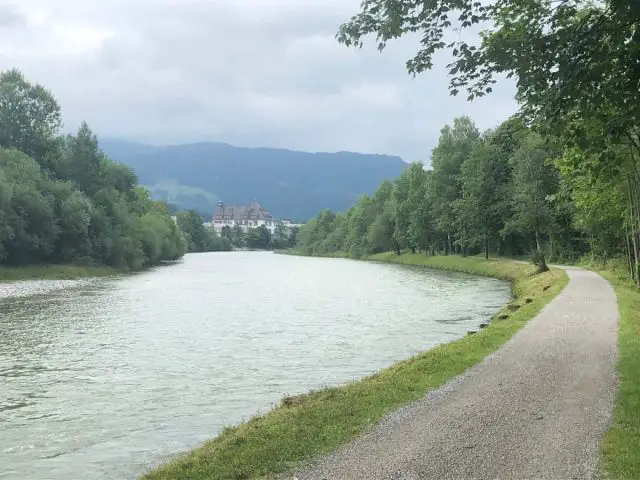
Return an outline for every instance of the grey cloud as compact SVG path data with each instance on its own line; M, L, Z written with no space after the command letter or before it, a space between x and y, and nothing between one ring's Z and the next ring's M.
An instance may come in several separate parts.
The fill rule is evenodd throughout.
M26 17L24 13L20 11L16 5L8 4L0 5L0 28L13 27L20 27L26 25Z
M333 39L339 25L357 11L359 0L230 0L226 1L174 0L29 0L26 20L35 20L40 11L49 12L46 21L32 22L10 38L16 48L0 50L0 64L21 68L27 76L53 90L62 105L67 127L72 129L85 118L99 135L118 136L161 143L213 140L252 146L272 146L314 150L353 150L399 154L407 160L427 160L443 125L461 114L471 115L482 129L493 126L515 111L512 83L504 83L497 93L474 104L447 95L446 57L440 57L437 68L414 80L405 71L404 62L416 49L416 38L395 42L381 55L372 44L362 50L347 49ZM74 35L85 40L73 42Z

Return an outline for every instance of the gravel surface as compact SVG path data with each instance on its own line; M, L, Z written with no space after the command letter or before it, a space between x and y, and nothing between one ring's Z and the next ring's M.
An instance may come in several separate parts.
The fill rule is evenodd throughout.
M600 441L609 424L617 385L615 367L617 359L617 310L615 293L610 285L597 274L580 269L566 268L571 281L565 289L503 347L479 364L419 401L389 414L366 434L296 475L297 479L437 479L591 479L597 477Z

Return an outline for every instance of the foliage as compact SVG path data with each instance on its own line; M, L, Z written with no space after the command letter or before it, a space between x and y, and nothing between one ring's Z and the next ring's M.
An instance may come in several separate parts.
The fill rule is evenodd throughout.
M269 249L271 246L271 233L264 225L260 225L262 226L248 230L245 241L248 248L253 249Z
M338 29L338 40L347 45L361 46L365 37L373 33L381 51L390 40L415 32L421 35L420 49L406 64L410 73L417 74L432 68L434 53L444 49L451 53L454 59L447 69L451 77L450 90L455 96L461 88L466 88L470 99L490 93L498 75L517 77L517 96L529 117L545 121L557 128L559 120L567 120L567 115L574 114L579 118L591 118L606 114L603 110L611 110L623 113L623 129L640 125L640 99L637 87L640 77L636 66L640 55L640 8L637 3L618 0L599 2L576 0L532 2L525 0L498 0L491 3L451 0L437 0L426 3L420 0L368 0L361 3L361 11ZM480 25L487 26L478 39L464 30L477 30Z
M60 136L60 109L52 94L40 86L31 84L15 69L0 74L0 264L16 266L32 264L63 264L100 265L128 269L137 269L181 257L186 249L185 239L170 217L166 205L151 201L147 192L136 186L137 178L131 169L108 159L98 147L97 139L86 123L81 125L76 135Z
M520 104L520 115L496 129L488 140L502 148L515 171L510 206L501 210L503 229L498 251L515 255L530 248L529 232L533 231L536 241L534 256L544 270L546 259L539 240L542 233L548 243L547 251L555 259L568 259L590 248L592 256L626 258L631 277L640 285L640 71L640 3L621 0L566 0L558 1L498 0L491 2L440 0L425 2L418 0L367 0L361 3L361 11L339 28L338 41L349 46L361 46L368 35L375 35L380 51L392 40L412 33L422 35L418 51L407 63L408 71L414 75L432 68L434 55L442 49L454 56L448 68L451 95L466 88L470 100L490 93L498 77L505 76L516 79L516 98ZM441 143L433 152L434 179L431 209L437 229L450 235L458 221L456 243L464 248L478 241L466 228L474 216L475 202L462 200L456 191L460 178L457 171L458 159L446 151L450 138L441 138ZM525 124L541 135L536 146L530 145L513 157L525 141L521 135L532 137ZM398 207L396 221L402 230L395 235L399 240L405 230L403 209ZM539 184L533 181L534 169L543 176ZM554 168L546 165L546 158L553 158ZM486 28L477 35L470 34L481 26ZM452 197L457 199L458 210L454 211ZM440 157L443 148L445 152L446 165ZM445 251L452 247L448 236ZM463 155L462 145L455 149Z
M492 239L497 237L505 210L505 199L509 198L508 189L510 170L507 157L497 144L486 141L478 144L463 163L460 170L460 176L462 187L461 198L457 200L456 209L458 221L466 226L462 231L461 245L475 248L481 245L485 251L485 258L489 259L490 244Z
M57 134L61 126L61 115L60 108L52 94L40 85L33 85L26 80L22 73L15 69L0 73L0 146L7 148L14 148L37 160L47 168L53 166L56 158L58 142Z
M544 253L541 247L541 235L551 235L554 220L552 207L548 197L557 191L557 172L549 162L549 152L545 149L539 136L533 133L525 137L522 144L512 157L513 167L513 196L512 200L513 214L505 228L533 235L535 239L535 252L534 261L543 272L547 269Z
M576 209L569 199L562 197L561 172L553 163L559 156L553 139L540 136L515 119L510 119L494 130L481 135L469 118L455 119L453 126L444 127L438 144L432 154L432 170L425 170L421 163L413 163L397 180L384 182L373 197L364 196L350 209L340 214L324 211L302 228L298 240L298 250L307 255L324 255L334 252L348 252L351 257L358 258L385 251L406 249L431 255L454 252L465 254L488 253L518 255L526 255L533 251L541 270L546 268L545 253L553 248L555 252L563 252L564 259L576 259L585 252L586 244L573 241L579 235ZM612 243L609 253L622 254L620 236L609 238Z
M205 228L201 217L194 209L182 212L178 212L176 216L177 223L184 235L187 243L189 253L198 252L221 251L231 251L233 246L230 238L226 235L218 236L214 230Z
M299 227L287 227L284 223L278 222L275 227L273 234L265 225L261 225L255 228L250 228L245 232L240 225L233 225L235 227L223 226L220 237L227 242L230 247L235 248L246 248L256 250L283 250L293 248L296 244Z
M582 150L563 141L563 137L542 134L515 117L480 135L470 119L463 117L442 129L440 139L432 154L432 168L426 171L422 164L414 163L394 181L385 181L372 197L364 196L350 209L341 213L324 211L305 225L298 236L297 251L307 255L326 255L344 251L354 258L362 258L376 253L395 250L398 255L404 249L429 255L456 253L471 255L483 252L487 259L490 254L529 257L542 271L546 270L548 258L558 262L574 261L586 254L594 258L621 258L626 262L630 276L640 283L640 158L633 149L611 144L606 151L611 164L604 169L600 156L591 150Z

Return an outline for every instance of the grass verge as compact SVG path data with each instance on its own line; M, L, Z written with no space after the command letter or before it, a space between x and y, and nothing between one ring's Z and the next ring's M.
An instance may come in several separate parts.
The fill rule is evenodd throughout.
M602 468L607 478L622 480L640 478L640 291L629 280L613 272L602 270L598 272L611 283L616 292L620 316L619 327L619 344L620 354L618 369L620 383L611 426L604 439L602 449Z
M11 267L0 267L0 282L8 282L22 280L32 280L36 279L51 280L66 280L87 277L109 276L120 272L115 269L107 267L91 267L68 265L41 265L39 266Z
M514 300L496 315L496 321L478 333L432 349L355 382L284 399L280 406L265 415L256 417L238 426L225 429L218 437L182 457L145 474L142 478L148 480L188 479L196 480L260 478L288 472L298 467L301 463L330 452L349 441L380 420L384 414L423 397L427 392L438 387L480 361L503 344L563 289L569 279L564 272L556 270L533 276L534 268L529 265L504 261L456 257L426 257L419 255L382 254L371 257L371 260L399 263L480 274L512 280ZM513 311L514 303L520 307Z
M275 250L273 253L277 254L295 256L303 256L319 258L335 258L352 259L351 255L347 252L339 251L332 252L328 252L323 254L315 255L309 255L305 254L302 250L298 249L288 249L284 250Z

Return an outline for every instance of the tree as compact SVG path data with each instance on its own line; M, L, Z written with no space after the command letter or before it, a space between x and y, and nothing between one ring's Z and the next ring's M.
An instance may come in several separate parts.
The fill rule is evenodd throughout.
M392 237L395 245L396 254L399 255L401 250L409 246L408 230L410 223L410 214L408 200L411 182L410 180L411 170L407 168L394 183L393 195L391 200L392 204L392 217L395 220L393 233Z
M272 234L271 244L272 248L277 250L284 249L288 248L289 244L289 233L284 225L280 222L278 222L275 228L273 236Z
M375 219L368 229L368 244L370 249L370 253L378 253L392 250L396 250L396 243L394 237L393 238L396 222L394 214L395 208L393 197L394 195L394 183L390 181L383 181L373 197L376 210L376 215Z
M177 223L180 229L185 235L187 242L189 252L204 252L209 251L213 248L213 244L210 233L206 229L203 224L201 217L193 210L187 210L189 211L180 212L176 215L177 219Z
M232 245L238 248L241 248L245 246L245 234L241 226L236 224L231 230L229 237Z
M13 185L7 177L4 171L0 167L0 262L2 262L6 259L8 252L7 254L5 243L11 239L14 234L10 219L11 202L13 194ZM3 153L0 150L0 159Z
M517 96L526 111L537 118L546 118L552 125L573 110L586 117L597 116L598 108L610 104L616 111L625 112L625 125L640 125L640 94L637 88L640 78L636 65L640 55L640 9L635 1L611 0L597 4L586 0L569 0L561 2L531 2L524 0L500 0L488 5L481 2L461 2L457 0L436 0L427 4L420 0L401 0L394 2L383 0L369 0L361 4L362 11L340 27L337 37L342 44L360 46L364 37L370 34L376 35L379 50L383 50L390 40L415 32L422 35L419 51L406 63L409 73L418 74L433 67L433 55L440 50L448 50L455 59L449 67L451 93L455 95L462 88L466 88L470 99L490 93L497 74L517 77ZM481 24L490 25L475 42L459 32ZM448 33L455 33L457 40L448 41Z
M6 223L5 229L12 233L5 239L3 249L6 253L5 259L8 259L8 263L19 264L37 263L47 261L54 250L56 239L59 233L59 229L55 216L55 209L52 183L43 173L37 162L17 150L10 150L0 149L0 169L4 172L6 193L10 193L10 201L5 207L4 215Z
M534 260L538 266L540 271L548 270L541 240L542 235L550 233L553 223L553 211L548 197L556 191L558 182L557 173L549 162L550 154L544 149L543 140L539 135L532 133L526 138L524 143L513 157L514 167L514 188L513 203L514 215L507 226L507 229L516 229L531 234L535 242L535 255Z
M59 182L53 186L55 202L55 216L58 220L59 234L56 240L55 257L64 263L68 263L90 257L92 252L92 248L89 236L89 230L92 218L93 206L91 199L68 182Z
M462 190L460 175L462 164L468 159L476 145L480 140L480 133L471 120L467 117L455 118L453 126L447 125L442 129L438 144L432 153L433 179L431 184L433 189L432 200L432 207L435 218L436 229L445 236L445 253L453 249L455 233L460 230L457 226L457 219L454 207L456 199L460 198Z
M135 185L135 175L132 182L120 182L116 176L117 166L106 169L106 174L111 176L105 183L101 177L103 166L105 162L105 156L99 148L96 135L92 132L87 123L83 121L76 136L67 135L65 145L65 152L63 156L62 164L59 168L59 174L62 178L74 181L82 191L90 195L95 194L104 184L117 186L119 191L130 191Z
M409 169L409 190L404 209L409 212L408 217L407 239L410 247L414 252L417 249L426 249L432 227L429 217L425 209L427 175L422 164L418 162L414 162Z
M295 226L290 229L288 237L288 246L289 248L293 248L297 245L298 241L298 235L300 231L300 227L296 226Z
M376 205L373 199L366 195L361 197L354 207L350 210L349 222L346 231L346 236L345 240L347 249L353 258L360 258L371 250L369 246L367 233L369 228L376 218Z
M396 249L396 243L393 237L395 226L395 220L393 217L393 206L390 201L386 205L383 211L377 215L373 223L368 230L368 244L370 245L371 253L379 253L394 250Z
M464 226L460 234L466 236L465 242L474 247L480 245L484 247L485 258L489 259L490 243L491 239L497 235L503 226L501 222L504 200L507 196L507 186L510 179L510 171L508 167L508 158L504 156L500 148L494 144L485 141L477 144L461 168L461 179L462 193L457 205L459 221Z
M151 200L147 191L136 185L137 181L132 169L112 163L98 147L97 139L85 122L75 136L59 137L60 109L52 94L41 86L29 83L17 69L0 73L0 260L3 264L56 263L104 264L126 269L134 269L181 257L186 249L184 239L162 205Z
M271 244L271 234L269 230L263 225L249 230L246 236L246 241L247 247L254 249L269 249Z
M61 126L61 119L60 108L52 94L41 86L29 83L18 70L14 69L0 73L0 147L17 149L36 160L43 168L53 169L56 159L56 151L58 144L55 138Z

